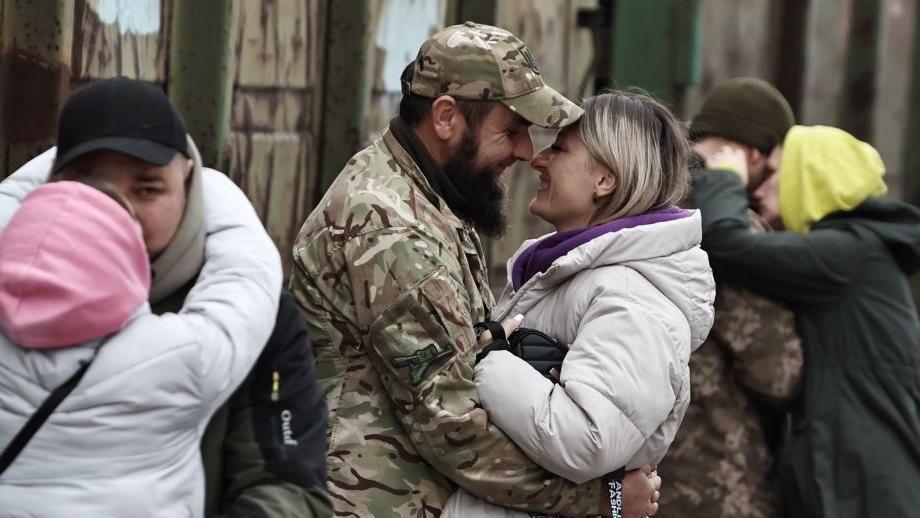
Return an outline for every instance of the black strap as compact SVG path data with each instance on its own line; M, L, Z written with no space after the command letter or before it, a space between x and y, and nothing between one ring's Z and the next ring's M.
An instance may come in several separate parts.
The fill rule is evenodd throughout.
M0 476L5 471L21 452L42 425L63 400L77 385L95 358L96 354L81 366L69 379L55 389L30 418L5 449L0 457Z
M475 364L477 364L491 352L497 350L509 350L509 346L503 326L495 321L487 320L474 325L477 339L485 329L489 330L492 336L492 342L479 351L475 359Z
M622 481L625 477L626 471L624 466L603 476L604 483L608 489L608 495L611 511L612 518L620 518L622 511Z
M474 324L474 328L478 339L484 329L490 331L493 342L502 341L506 341L506 336L504 328L502 325L495 321L488 320Z

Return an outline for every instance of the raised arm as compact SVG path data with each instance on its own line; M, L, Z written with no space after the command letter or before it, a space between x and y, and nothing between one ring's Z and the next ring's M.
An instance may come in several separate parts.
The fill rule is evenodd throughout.
M0 232L4 228L25 197L33 190L48 180L56 153L56 148L53 147L29 161L5 179L0 184Z
M194 327L196 335L201 338L200 373L205 400L215 410L247 375L274 328L282 279L280 256L245 196L231 180L217 171L203 169L203 186L205 194L205 263L178 316Z
M702 246L709 255L713 269L721 279L790 303L833 303L860 270L860 258L864 252L856 236L846 231L834 229L815 230L806 234L779 232L767 234L754 234L749 230L748 202L741 179L733 172L716 170L694 172L694 203L702 214L703 236Z

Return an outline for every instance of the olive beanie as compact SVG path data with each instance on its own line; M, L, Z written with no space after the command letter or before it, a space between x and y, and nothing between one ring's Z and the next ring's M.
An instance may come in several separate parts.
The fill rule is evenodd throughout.
M709 135L723 138L751 146L767 155L775 145L782 143L787 132L795 123L793 112L788 102L777 89L765 81L755 78L734 78L717 83L704 99L701 110L691 121L690 129L691 139Z

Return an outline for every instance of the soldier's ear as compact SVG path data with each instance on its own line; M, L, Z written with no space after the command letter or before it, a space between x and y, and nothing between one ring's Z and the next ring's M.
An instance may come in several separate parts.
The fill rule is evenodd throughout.
M431 111L431 121L435 135L441 140L447 142L455 139L457 135L461 135L463 131L461 127L465 121L459 111L456 101L453 97L445 95L437 98L432 102Z

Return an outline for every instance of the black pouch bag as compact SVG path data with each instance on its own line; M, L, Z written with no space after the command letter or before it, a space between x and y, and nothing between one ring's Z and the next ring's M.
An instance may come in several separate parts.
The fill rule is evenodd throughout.
M507 350L522 359L543 375L554 381L558 381L558 376L565 356L568 351L567 347L548 335L537 330L526 328L519 328L512 332L506 339L504 330L501 325L493 321L485 321L475 325L478 337L482 330L487 329L491 332L494 341L477 354L476 364L491 352L495 350Z

